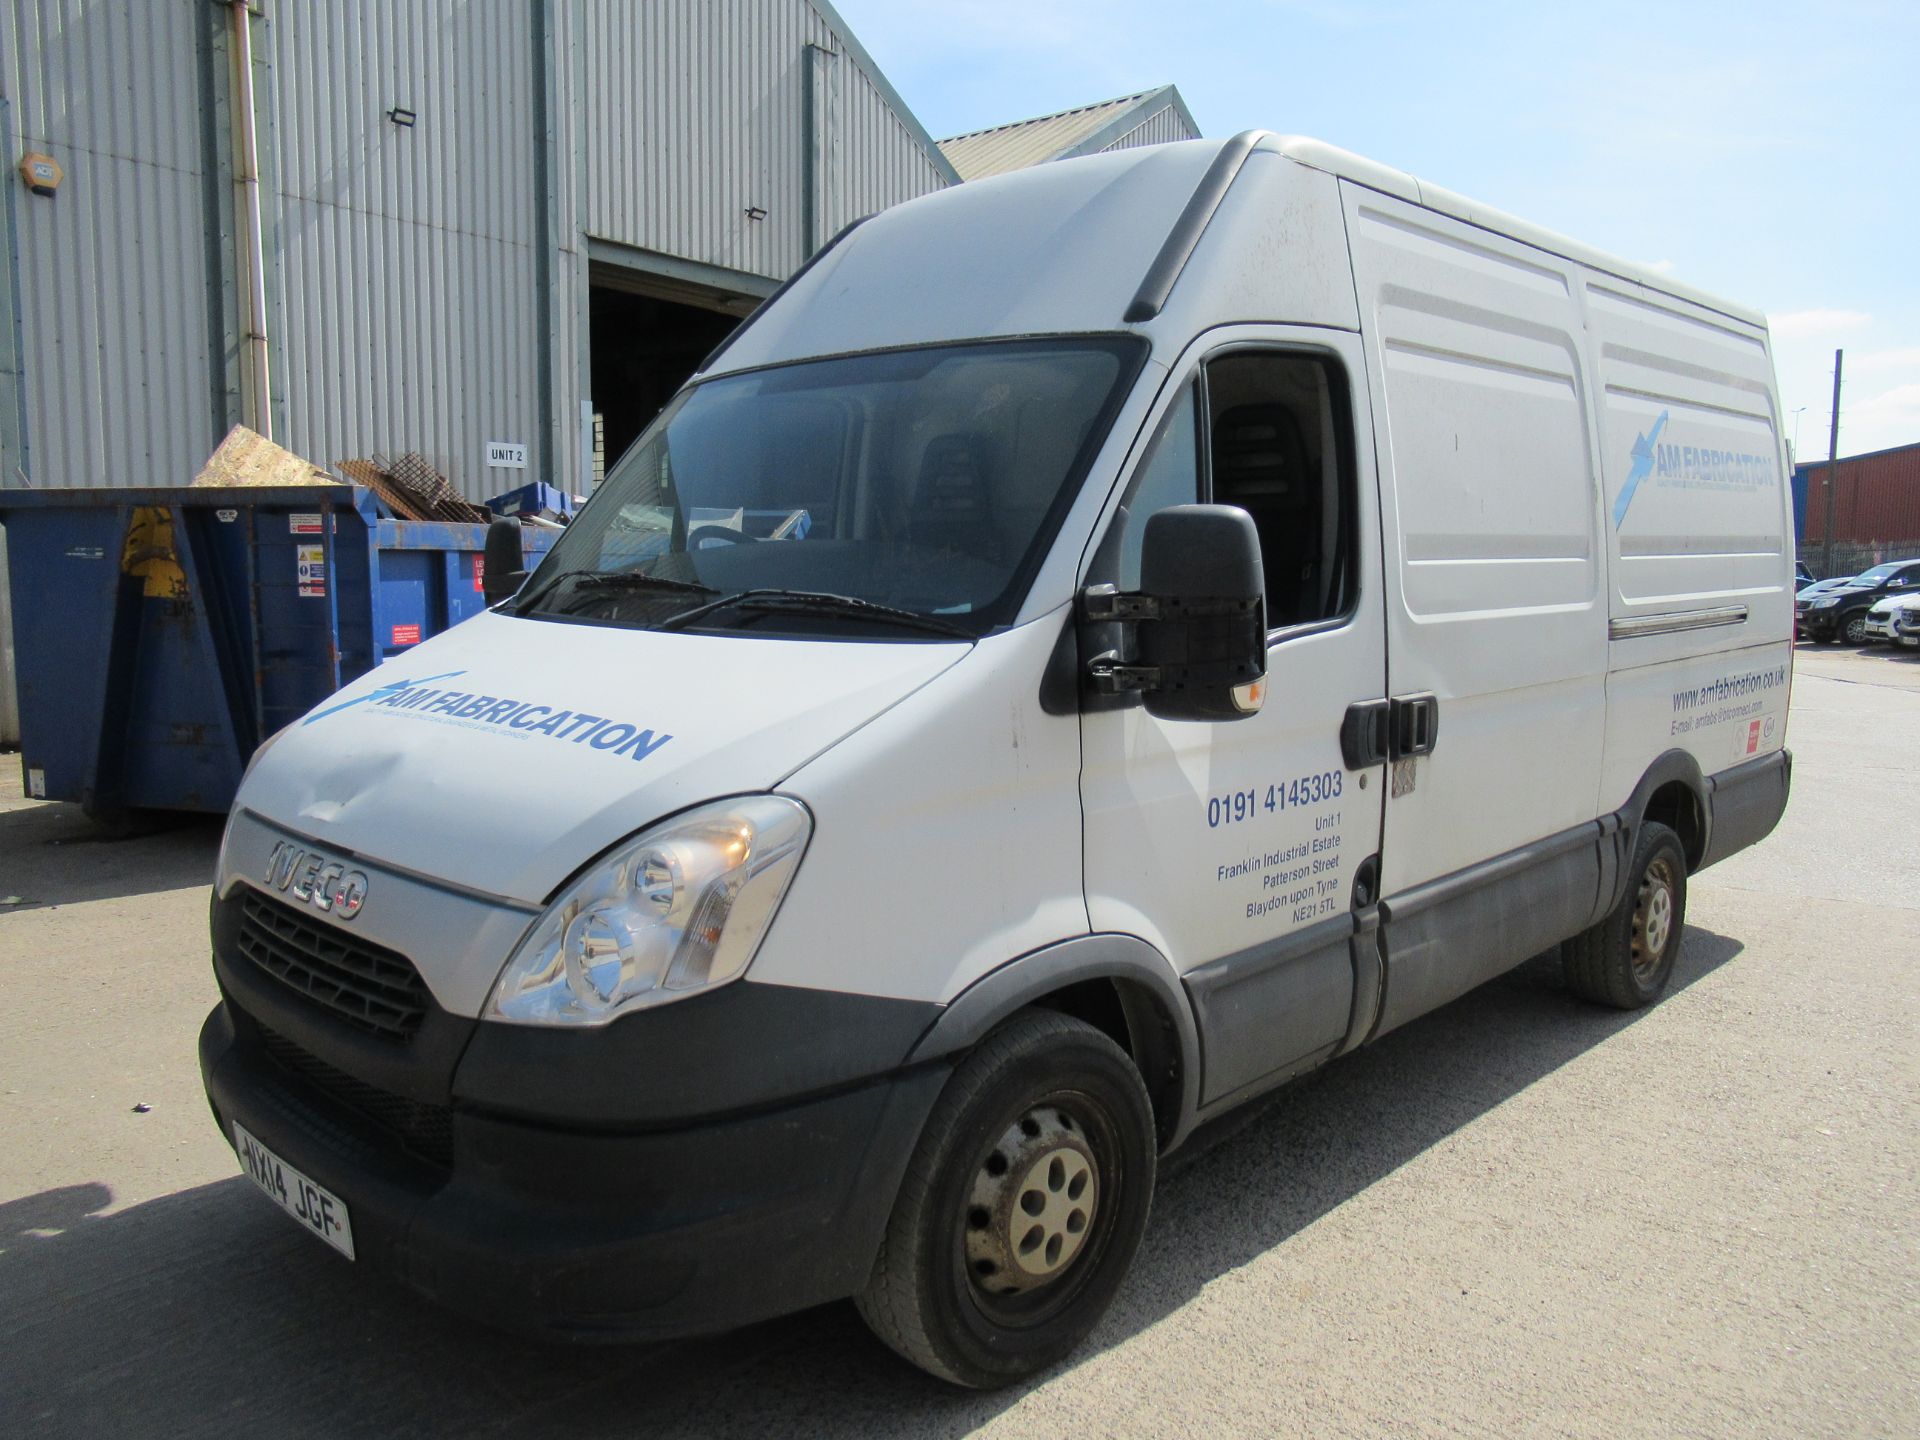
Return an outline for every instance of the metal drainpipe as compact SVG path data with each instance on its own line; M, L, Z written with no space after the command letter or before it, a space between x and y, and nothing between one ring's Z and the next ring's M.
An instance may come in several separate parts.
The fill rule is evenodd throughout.
M231 0L237 82L236 180L244 213L240 260L247 274L247 308L245 336L252 384L247 406L250 428L271 441L272 437L267 306L262 213L255 114L250 0Z

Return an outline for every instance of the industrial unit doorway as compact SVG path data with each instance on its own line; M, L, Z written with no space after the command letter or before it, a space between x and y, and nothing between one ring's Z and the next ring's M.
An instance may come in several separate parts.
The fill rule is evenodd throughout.
M591 264L589 307L592 406L595 418L593 479L597 483L641 433L703 359L758 304L757 296L597 260Z

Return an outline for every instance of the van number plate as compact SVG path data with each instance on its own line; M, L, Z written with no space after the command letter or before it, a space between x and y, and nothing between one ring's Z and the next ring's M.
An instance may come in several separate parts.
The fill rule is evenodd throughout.
M348 1211L344 1202L281 1159L235 1122L233 1126L236 1152L245 1173L271 1199L307 1229L352 1261L356 1257Z

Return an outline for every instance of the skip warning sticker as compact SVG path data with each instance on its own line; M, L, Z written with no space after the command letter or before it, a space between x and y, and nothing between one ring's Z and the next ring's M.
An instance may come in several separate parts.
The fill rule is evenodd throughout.
M326 567L324 547L320 545L301 545L296 547L296 560L298 592L300 596L323 598L326 594Z

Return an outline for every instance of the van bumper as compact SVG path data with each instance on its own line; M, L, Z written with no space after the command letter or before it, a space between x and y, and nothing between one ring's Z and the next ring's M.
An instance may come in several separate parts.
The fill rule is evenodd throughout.
M304 1083L269 1054L246 1018L223 1003L212 1012L199 1035L200 1064L214 1116L231 1146L235 1121L271 1150L346 1202L359 1265L471 1317L510 1330L576 1340L649 1340L722 1330L854 1294L868 1278L901 1176L949 1067L931 1065L738 1117L624 1133L590 1130L452 1106L450 1167L423 1160L363 1115Z
M1791 788L1792 753L1784 748L1733 767L1708 778L1709 835L1706 850L1697 869L1703 869L1769 836L1784 814Z

